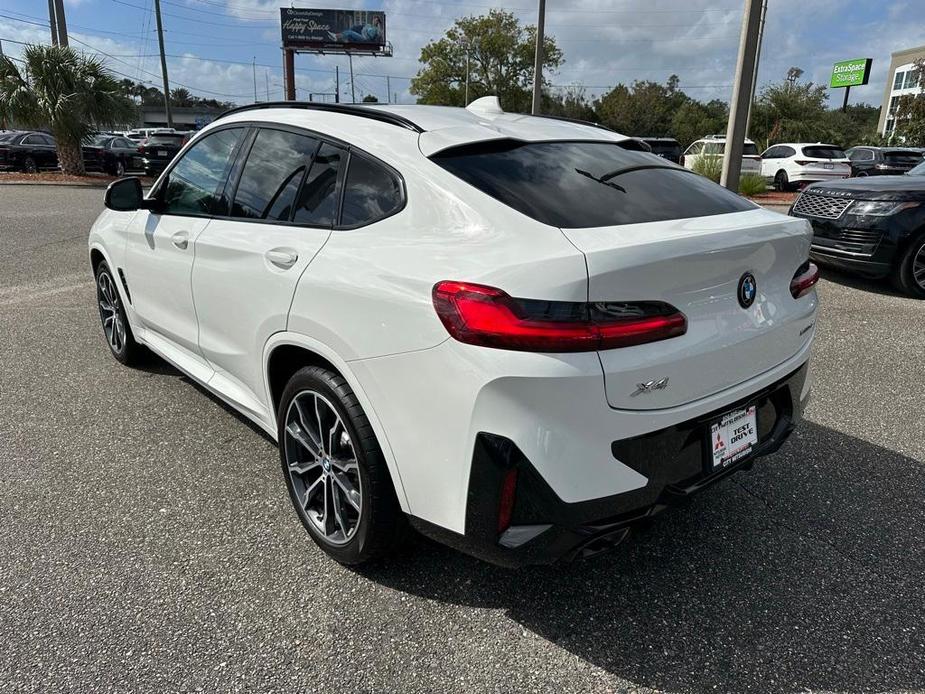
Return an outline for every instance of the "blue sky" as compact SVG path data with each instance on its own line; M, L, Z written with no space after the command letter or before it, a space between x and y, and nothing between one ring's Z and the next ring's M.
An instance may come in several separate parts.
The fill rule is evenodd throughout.
M587 94L596 96L615 83L644 79L664 81L672 72L680 76L682 88L696 98L729 98L741 23L742 0L547 0L547 33L556 37L567 61L551 79L555 85L584 85ZM859 57L874 58L871 85L851 90L851 102L864 101L880 105L891 51L925 44L925 3L920 0L769 0L758 84L781 80L791 65L804 69L804 78L826 84L833 61ZM185 86L194 93L247 104L254 99L254 67L256 60L257 98L282 99L281 53L279 47L279 3L262 0L161 0L171 86ZM402 103L414 102L407 90L409 77L417 73L420 48L430 39L439 38L456 17L486 13L492 5L489 0L458 2L450 0L359 0L331 4L303 2L296 6L386 10L394 58L359 57L354 59L356 97L371 93L386 101L386 75L391 75L391 89ZM108 67L129 77L159 85L160 76L151 0L64 0L74 47L106 53ZM17 56L24 42L49 42L46 0L4 0L0 5L0 40L6 53ZM334 65L340 65L342 94L350 94L346 57L297 56L297 84L300 97L334 90ZM535 23L535 0L520 0L505 6L526 22ZM831 91L830 106L841 105L841 90Z

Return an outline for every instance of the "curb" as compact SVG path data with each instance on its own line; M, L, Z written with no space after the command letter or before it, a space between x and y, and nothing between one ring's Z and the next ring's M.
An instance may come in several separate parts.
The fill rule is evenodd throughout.
M110 182L102 183L91 182L53 181L4 181L0 180L0 186L52 186L75 187L101 189L107 188Z

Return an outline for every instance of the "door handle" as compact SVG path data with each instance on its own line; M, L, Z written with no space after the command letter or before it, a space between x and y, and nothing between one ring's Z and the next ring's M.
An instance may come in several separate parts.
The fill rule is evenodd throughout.
M297 261L299 256L297 252L291 249L279 248L275 248L265 252L265 258L274 265L282 269L287 269L293 266Z
M189 233L185 231L179 231L174 233L171 238L173 245L179 249L184 250L188 247L189 239Z

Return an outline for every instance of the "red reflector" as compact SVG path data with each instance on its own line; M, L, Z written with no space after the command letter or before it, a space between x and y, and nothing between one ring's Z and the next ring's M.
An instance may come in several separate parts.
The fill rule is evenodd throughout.
M497 528L499 533L504 532L510 525L514 506L517 477L517 468L512 468L506 472L502 483L500 493L498 513L498 524Z
M584 352L632 346L683 335L687 327L686 317L670 305L660 302L609 302L593 303L544 301L513 298L502 290L482 285L451 281L438 282L433 289L433 301L437 314L452 337L464 343L510 350L542 352Z
M797 271L790 284L790 290L793 297L797 299L807 294L817 283L819 279L819 269L814 263L806 261Z

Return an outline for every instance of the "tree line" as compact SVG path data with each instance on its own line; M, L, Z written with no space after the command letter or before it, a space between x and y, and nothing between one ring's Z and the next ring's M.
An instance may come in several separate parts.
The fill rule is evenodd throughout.
M421 68L411 82L410 91L420 103L464 106L468 72L468 101L487 95L497 95L506 111L526 113L531 107L535 27L522 25L513 13L493 9L486 15L458 19L442 38L424 45L420 54ZM556 89L547 78L564 63L564 55L551 36L544 39L543 113L597 122L629 136L675 137L684 147L707 134L727 132L728 104L719 98L703 102L685 93L678 75L671 75L664 84L647 80L618 84L598 98L590 99L581 85ZM880 108L866 104L850 105L845 112L828 107L826 86L802 81L803 70L793 67L780 81L762 86L757 95L751 113L749 135L761 148L782 141L822 141L847 147L858 144L886 144L876 130ZM925 96L905 99L898 108L896 138L907 144L925 145Z

